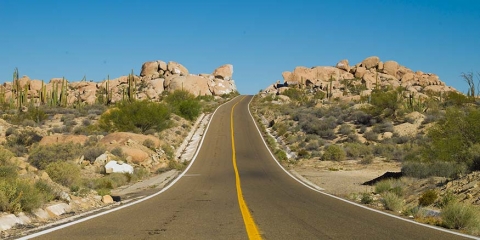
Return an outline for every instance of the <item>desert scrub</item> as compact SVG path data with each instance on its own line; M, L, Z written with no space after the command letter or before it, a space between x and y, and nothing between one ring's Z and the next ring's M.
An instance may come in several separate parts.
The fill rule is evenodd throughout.
M387 192L391 192L399 196L403 196L404 190L404 184L401 179L386 179L380 181L375 184L375 193L380 194Z
M369 141L378 141L378 134L372 131L368 131L364 133L363 136L363 137Z
M424 162L408 161L403 162L401 171L407 176L419 178L427 178L433 176L452 178L456 177L467 172L467 166L463 164L454 162L444 162L440 161L423 163Z
M173 160L173 159L175 156L174 148L171 145L165 144L163 145L161 146L163 147L161 147L166 156L168 160Z
M84 159L89 161L92 163L101 155L105 153L106 152L106 148L103 146L91 146L86 148L85 148L83 152Z
M362 193L362 195L360 201L363 204L369 204L373 202L373 198L371 194L369 193Z
M370 154L366 155L365 155L361 157L360 164L366 165L371 164L374 162L374 156Z
M153 140L149 139L145 139L142 144L144 146L152 150L155 150L156 146L155 142Z
M455 194L451 191L449 190L442 196L441 197L437 204L439 206L437 207L443 208L452 203L457 202L457 198Z
M404 203L403 204L403 199L396 194L392 192L384 192L382 195L382 202L386 210L390 210L396 212L398 212L402 210Z
M69 187L79 182L80 180L80 170L79 166L78 166L73 163L69 162L57 161L59 162L53 162L47 165L46 170L46 171L52 180L64 186Z
M420 206L427 206L431 205L435 202L438 197L438 195L436 191L432 189L425 191L421 196L418 201Z
M284 161L288 160L287 153L286 155L285 151L278 149L275 151L275 155L279 161Z
M465 230L471 233L478 233L480 230L480 212L475 206L463 203L456 202L448 205L443 208L441 213L442 223L445 227L452 229Z
M77 158L81 157L82 153L83 153L81 144L65 143L64 144L42 145L36 147L31 150L29 155L28 160L31 164L41 170L45 169L47 165L53 162L73 160Z
M339 133L343 135L347 135L351 133L353 131L350 125L345 123L341 125L338 131Z
M341 146L335 145L330 145L325 147L324 152L322 158L322 160L327 161L341 161L345 160L346 154L344 150Z
M38 143L42 138L36 131L29 129L23 129L25 130L18 131L14 131L13 134L8 135L6 139L5 147L8 149L17 156L24 156L28 151L28 147L32 146L34 143Z
M354 159L360 157L370 155L372 155L372 150L370 146L360 143L346 143L345 142L344 147L346 154L347 157L354 158Z
M388 121L385 121L374 125L372 129L372 131L378 134L379 133L392 132L393 134L394 130L394 127L392 122Z
M185 90L175 90L174 92L167 95L164 102L168 103L173 112L178 115L186 119L191 121L195 119L200 115L201 111L201 107L200 100L193 95L189 92Z
M15 213L23 211L29 212L36 208L40 207L42 203L42 198L38 189L35 188L32 183L24 179L0 179L0 211L5 212Z
M175 169L181 171L183 171L186 167L188 164L188 162L187 161L181 162L177 161L173 159L169 161L168 166L169 169Z
M117 106L102 114L98 122L98 126L103 130L109 132L122 131L139 133L143 133L149 129L153 129L159 132L167 128L170 124L170 110L165 104L157 103L144 100L145 101L122 102L117 105Z
M380 194L385 193L383 192L388 192L392 187L392 180L388 179L387 180L383 180L376 183L375 186L375 193Z
M127 179L128 177L128 182L136 182L143 179L147 178L150 174L148 170L142 167L137 167L139 168L135 168L133 174L130 174L126 173Z

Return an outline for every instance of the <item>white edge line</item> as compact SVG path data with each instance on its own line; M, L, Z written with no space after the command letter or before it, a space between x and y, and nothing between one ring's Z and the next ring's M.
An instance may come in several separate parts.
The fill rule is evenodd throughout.
M301 181L295 177L281 165L274 155L271 151L264 139L260 130L250 110L250 105L254 98L258 96L254 95L251 99L248 105L248 110L251 117L263 142L270 154L272 158L283 171L288 175L301 184L310 189L317 192L336 199L368 210L388 216L394 218L398 219L415 224L426 227L441 231L460 236L473 239L480 239L480 238L473 236L452 231L448 230L449 229L442 228L435 226L421 223L408 219L407 219L391 214L359 204L330 194L324 192L317 189L318 188L322 188L312 183L311 184L315 186L313 187Z
M197 148L196 152L190 163L184 171L176 178L160 191L146 197L130 203L100 213L84 218L64 224L45 230L29 235L17 239L24 240L34 238L46 234L68 227L79 223L87 221L91 219L105 215L122 209L142 202L152 198L166 191L182 178L185 174L190 168L195 160L203 144L205 137L206 136L212 120L215 114L219 108L233 100L239 97L240 95L220 105L214 112L211 116L209 120L208 124L205 130L200 143Z

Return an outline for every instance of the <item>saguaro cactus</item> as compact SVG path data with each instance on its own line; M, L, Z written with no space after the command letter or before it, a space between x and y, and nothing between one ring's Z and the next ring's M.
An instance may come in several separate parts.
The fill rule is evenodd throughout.
M133 70L132 70L131 74L129 74L127 81L128 81L127 96L129 101L133 101L135 100L136 88L136 81L134 77Z

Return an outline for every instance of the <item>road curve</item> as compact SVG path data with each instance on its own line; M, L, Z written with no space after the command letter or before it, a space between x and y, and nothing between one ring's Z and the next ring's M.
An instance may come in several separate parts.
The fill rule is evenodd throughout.
M165 192L138 204L39 236L35 239L218 239L253 239L257 237L264 239L447 239L465 239L465 236L455 235L451 233L430 228L381 214L337 199L307 188L289 176L279 167L266 148L248 111L248 104L253 96L240 96L219 108L212 118L202 146L195 160L183 177Z

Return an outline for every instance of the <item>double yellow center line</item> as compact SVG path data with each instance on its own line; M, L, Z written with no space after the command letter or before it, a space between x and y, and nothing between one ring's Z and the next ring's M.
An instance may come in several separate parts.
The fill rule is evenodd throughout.
M245 97L244 96L241 100L234 104L231 111L231 131L232 153L232 158L235 175L236 182L236 186L237 194L239 205L244 222L248 237L250 240L256 239L260 240L261 238L258 228L255 223L253 218L251 215L247 205L244 199L241 187L240 178L236 162L235 142L234 135L234 124L233 115L235 106L242 101Z

